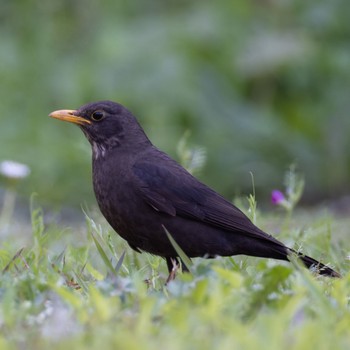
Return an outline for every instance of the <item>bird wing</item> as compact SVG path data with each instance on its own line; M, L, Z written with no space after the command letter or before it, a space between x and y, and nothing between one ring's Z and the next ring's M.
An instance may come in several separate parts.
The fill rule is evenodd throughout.
M160 161L158 165L148 162L138 162L133 167L133 171L136 178L136 185L144 200L157 211L173 216L179 216L202 222L227 231L240 232L259 239L270 240L280 243L271 236L258 229L240 210L213 190L200 182L176 163L172 163L170 167L166 164L163 166Z

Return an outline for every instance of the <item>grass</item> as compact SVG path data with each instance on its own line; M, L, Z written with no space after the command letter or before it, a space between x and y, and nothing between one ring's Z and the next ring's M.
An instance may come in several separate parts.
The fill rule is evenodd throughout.
M310 216L308 212L295 213L285 219L282 211L271 216L254 213L260 226L278 233L280 239L325 262L332 261L345 277L341 279L331 279L318 276L295 263L291 264L269 260L243 257L219 258L213 260L195 259L191 268L192 274L178 274L177 279L165 286L167 274L165 261L157 257L133 252L96 214L86 214L86 226L75 229L45 225L42 210L32 205L32 234L25 247L17 245L18 232L12 232L2 243L0 254L1 279L0 284L0 349L59 349L64 348L87 349L91 348L144 349L164 348L169 349L311 349L347 349L350 343L350 322L349 301L350 279L346 258L350 247L343 233L348 229L348 219L340 220L319 212Z

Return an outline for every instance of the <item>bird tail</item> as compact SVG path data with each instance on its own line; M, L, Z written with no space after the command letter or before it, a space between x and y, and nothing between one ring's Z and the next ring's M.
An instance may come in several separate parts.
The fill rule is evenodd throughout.
M252 256L271 258L282 260L290 260L291 255L296 255L302 262L307 268L313 268L321 275L332 277L336 277L340 278L341 276L338 272L316 260L310 257L297 252L294 250L285 246L284 244L275 239L271 238L267 242L262 240L258 243L257 240L254 245L250 245L255 249L244 252L248 255L254 255Z
M297 254L299 258L307 268L315 268L320 275L323 275L331 277L335 277L340 278L341 276L340 274L331 268L308 256L297 253Z
M281 246L280 248L285 251L285 260L291 260L290 257L293 254L297 256L306 267L310 269L314 269L318 274L331 277L341 278L341 275L337 272L331 268L325 265L317 260L310 257L306 255L304 255L292 249L285 246Z

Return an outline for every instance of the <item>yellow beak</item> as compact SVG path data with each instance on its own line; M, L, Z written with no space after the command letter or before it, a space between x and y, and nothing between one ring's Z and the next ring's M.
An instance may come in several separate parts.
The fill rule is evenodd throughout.
M76 115L74 114L78 111L74 110L58 110L49 114L50 117L64 121L70 122L73 123L80 125L89 124L92 122L82 117Z

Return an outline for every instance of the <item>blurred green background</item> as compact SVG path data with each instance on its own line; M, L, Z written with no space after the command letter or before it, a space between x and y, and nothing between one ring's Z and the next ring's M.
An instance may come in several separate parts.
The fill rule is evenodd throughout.
M267 201L271 190L282 186L283 176L290 163L297 163L306 180L305 200L313 201L346 194L350 189L350 4L349 0L217 1L202 0L198 1L97 1L69 0L63 1L15 0L1 2L0 23L1 43L0 56L1 96L0 111L0 160L9 159L29 164L32 172L20 187L25 196L37 191L41 202L76 205L93 200L90 165L90 148L78 127L48 118L48 114L55 109L76 108L87 102L103 99L118 101L128 107L138 118L153 142L175 157L177 143L187 129L191 131L190 143L204 146L207 151L207 164L200 175L201 179L228 197L252 191L250 172L254 174L256 190L262 201Z

